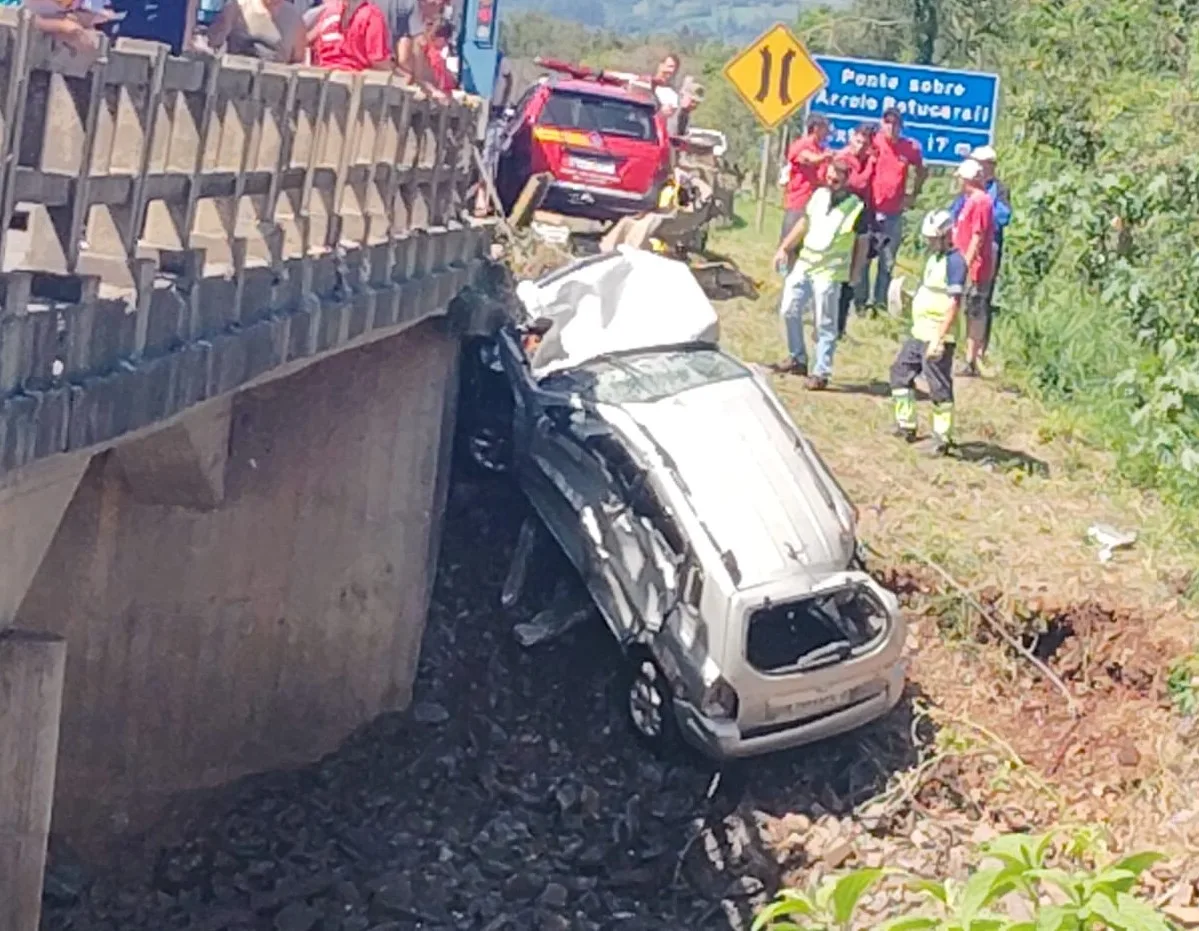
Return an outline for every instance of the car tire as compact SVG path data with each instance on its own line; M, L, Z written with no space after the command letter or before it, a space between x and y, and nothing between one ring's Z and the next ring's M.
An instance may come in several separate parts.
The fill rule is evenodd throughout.
M472 473L482 476L497 476L507 474L510 470L512 456L511 439L501 428L480 424L464 432L460 439L460 458Z
M680 738L670 685L660 667L646 651L636 651L628 655L618 694L623 716L636 739L658 757L673 755L680 747Z
M510 471L513 458L511 427L513 414L510 388L504 376L489 369L480 357L481 349L486 343L483 339L468 340L463 348L461 386L458 403L455 457L469 473L481 477L504 475Z

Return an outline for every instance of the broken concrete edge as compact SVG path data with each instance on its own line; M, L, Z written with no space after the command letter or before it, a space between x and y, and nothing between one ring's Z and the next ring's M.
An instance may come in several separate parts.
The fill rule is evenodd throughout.
M203 402L287 376L331 355L393 336L428 319L452 314L455 300L477 282L496 277L485 254L491 228L479 229L482 245L467 262L384 288L364 286L338 302L304 301L290 312L268 316L246 327L237 327L134 365L126 364L112 374L14 396L0 402L0 476L45 458L86 450L95 452L157 432Z

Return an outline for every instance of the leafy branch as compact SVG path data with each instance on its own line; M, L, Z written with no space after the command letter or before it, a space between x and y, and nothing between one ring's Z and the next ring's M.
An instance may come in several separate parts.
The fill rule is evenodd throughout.
M810 890L785 890L756 916L751 931L846 931L858 925L858 910L867 893L888 880L902 891L919 894L921 904L872 927L885 931L1169 931L1173 926L1158 909L1134 893L1140 876L1163 857L1153 851L1129 856L1096 868L1082 863L1089 845L1053 832L1037 836L1009 833L981 846L980 861L962 883L950 878L930 879L885 869L865 868L829 877Z

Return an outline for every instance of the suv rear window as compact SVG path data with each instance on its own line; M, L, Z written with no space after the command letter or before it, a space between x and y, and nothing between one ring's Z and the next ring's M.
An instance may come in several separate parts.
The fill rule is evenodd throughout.
M750 616L747 646L747 658L753 667L765 673L814 669L840 662L878 641L889 627L889 616L884 605L866 587L853 585L799 600L764 606Z
M562 129L573 129L644 141L655 141L654 107L630 101L557 90L551 94L539 119L540 124Z

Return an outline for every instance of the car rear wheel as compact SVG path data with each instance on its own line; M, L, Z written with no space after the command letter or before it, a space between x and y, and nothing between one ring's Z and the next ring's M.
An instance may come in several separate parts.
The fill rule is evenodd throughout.
M489 425L479 425L468 433L464 440L465 452L473 467L482 472L492 474L502 474L508 472L511 459L511 447L510 438L502 428Z
M661 670L650 656L644 653L630 656L622 694L626 719L638 740L658 755L665 755L678 747L678 732L670 686Z

